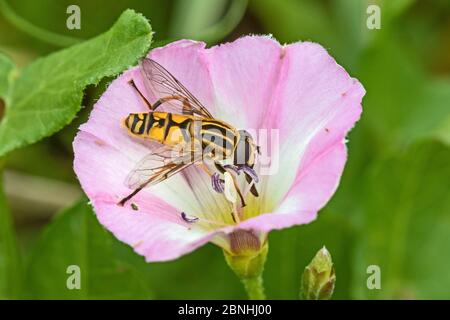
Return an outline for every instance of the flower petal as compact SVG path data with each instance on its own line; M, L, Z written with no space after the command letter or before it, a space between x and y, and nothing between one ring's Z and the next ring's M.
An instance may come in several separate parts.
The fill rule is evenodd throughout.
M120 240L132 246L136 252L144 256L147 262L166 261L174 259L192 251L210 241L214 234L205 232L197 228L189 228L188 224L184 224L171 222L152 213L155 212L167 212L167 214L173 214L173 208L166 203L160 202L160 205L155 207L158 202L153 199L140 204L139 210L135 211L129 208L120 208L114 203L108 203L100 199L93 202L95 211L100 222Z
M262 214L256 217L247 220L238 226L239 228L263 232L267 232L274 229L280 229L289 227L295 225L307 224L316 219L318 210L324 206L336 189L346 160L346 149L344 144L340 143L334 145L331 149L327 150L304 169L281 203L275 211L271 213Z
M199 228L190 228L189 224L182 220L180 209L175 206L180 202L175 200L170 204L153 193L143 192L139 194L123 207L117 204L118 200L131 191L121 183L127 174L129 167L134 163L117 149L104 143L95 136L89 133L80 131L77 136L74 143L75 157L74 168L84 190L91 200L99 221L119 239L134 247L137 252L145 256L147 261L162 261L174 259L181 255L191 251L209 241L214 234Z
M342 144L347 133L359 118L361 111L361 99L365 92L359 82L349 76L345 70L319 45L305 42L285 46L280 81L277 85L274 102L265 121L265 127L279 129L279 145L272 155L273 163L277 164L273 173L265 178L262 183L263 193L268 194L262 206L264 212L272 212L277 209L286 194L305 173L311 162L318 161L327 161L319 157L336 144ZM324 197L321 204L307 209L317 210L325 204L329 197ZM342 172L343 166L335 172L337 180L332 184L333 190ZM306 188L304 198L313 198L316 196ZM330 154L324 157L333 156Z
M209 74L208 66L204 55L206 43L188 40L179 40L163 47L157 48L153 50L149 53L148 57L156 61L172 74L178 80L214 115L218 111L214 109L214 92ZM150 100L154 100L154 97L150 97Z
M255 129L260 128L261 122L271 101L274 87L278 75L280 64L281 47L277 41L267 36L247 36L230 43L218 45L206 50L209 71L215 94L215 107L218 111L216 116L220 119L229 123L240 129Z
M276 97L264 125L269 128L279 128L279 149L274 152L278 170L272 175L264 177L261 186L264 197L261 211L267 213L247 220L238 227L266 232L274 229L285 228L294 225L308 223L315 219L318 211L325 205L337 188L346 160L345 136L359 118L361 113L361 101L365 91L359 82L348 75L320 45L309 43L287 45L283 59L281 82L277 84Z

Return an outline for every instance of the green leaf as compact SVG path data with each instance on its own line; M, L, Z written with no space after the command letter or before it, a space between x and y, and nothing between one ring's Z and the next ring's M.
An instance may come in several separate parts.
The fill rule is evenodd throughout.
M15 71L16 71L14 64L7 56L1 53L0 54L0 98L1 98L5 99L9 94L9 92Z
M293 42L301 40L308 40L317 41L331 45L329 41L333 41L332 35L332 27L328 18L325 6L320 2L312 0L288 0L280 2L276 2L269 0L250 1L250 8L259 19L267 31L265 32L273 32L276 39L280 41Z
M338 62L351 72L355 71L355 64L359 55L363 49L380 36L384 30L390 30L390 27L403 12L417 0L382 0L373 2L340 0L329 1L299 0L288 0L275 2L271 0L250 1L250 8L259 19L265 33L273 33L276 39L282 42L312 41L319 43L325 47ZM367 25L368 16L367 9L370 4L375 4L379 6L381 11L381 30L368 30Z
M132 299L150 298L150 294L147 282L143 280L141 273L138 269L143 269L148 265L133 252L131 248L120 242L100 225L91 209L87 204L81 202L75 206L64 211L55 218L44 232L33 253L27 272L27 298L54 299ZM66 284L68 280L74 273L67 273L70 266L78 266L80 271L80 289L68 289Z
M419 68L415 60L402 44L400 36L393 32L384 36L377 45L366 51L360 62L361 68L358 76L365 87L367 92L363 103L364 107L363 120L365 125L369 125L376 135L379 144L395 150L402 146L423 138L434 136L440 137L445 142L445 135L439 134L438 130L443 127L450 116L450 110L448 103L450 96L450 81L430 79L423 70Z
M0 181L0 299L6 299L17 298L20 288L22 276L22 271L20 258L10 214L6 203L6 199L3 191L1 178Z
M422 136L430 136L434 137L450 146L450 109L449 105L450 101L450 79L441 79L432 81L425 86L426 97L423 102L424 107L413 115L414 117L411 122L411 126L407 128L406 134L413 135L415 130L417 135ZM428 115L429 111L433 112L433 116ZM414 120L418 125L416 126L412 125Z
M434 135L440 140L448 145L450 145L450 115L448 115L446 119L442 122L441 126L440 126L435 130Z
M61 47L71 41L56 41L55 37L40 36L41 31L36 34L36 28L60 37L76 40L90 39L108 30L122 12L128 8L132 8L147 17L151 17L151 24L153 29L158 31L156 36L160 39L165 39L168 35L167 31L169 23L172 19L173 7L172 1L146 0L109 1L106 9L104 0L40 0L39 2L26 0L1 0L0 2L6 2L9 8L0 5L0 21L2 33L1 40L1 46L16 51L24 50L28 53L44 53L55 49L55 45ZM69 16L65 9L71 5L78 5L81 10L81 29L66 29L66 21Z
M131 10L126 10L110 30L99 36L83 43L55 53L37 60L23 69L19 76L13 83L7 105L5 115L0 124L0 157L12 150L35 142L56 132L72 121L81 106L84 88L89 85L98 83L102 78L115 75L134 64L140 57L144 55L151 45L152 32L147 20L141 15Z
M436 142L424 142L412 146L405 155L385 160L375 164L365 182L360 187L365 190L362 207L363 219L357 245L354 268L355 272L353 287L356 298L384 298L445 299L450 295L450 274L447 269L450 264L450 240L449 236L450 224L450 148ZM371 273L366 273L369 265L378 265L381 271L381 289L367 289L366 282Z

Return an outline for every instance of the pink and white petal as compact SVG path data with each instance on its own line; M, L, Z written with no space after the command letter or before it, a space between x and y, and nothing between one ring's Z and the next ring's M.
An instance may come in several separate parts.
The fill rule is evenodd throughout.
M136 162L127 155L127 149L119 149L115 146L111 146L88 132L80 131L77 135L73 144L75 157L74 162L74 169L83 189L90 199L105 199L105 201L117 203L123 198L132 192L124 183L131 169L135 166ZM170 202L175 209L178 218L182 210L194 212L199 211L199 206L194 198L188 193L189 189L186 185L182 177L173 177L169 179L175 179L179 180L162 184L151 189L145 189L138 193L126 206L130 206L132 202L139 205L149 197L161 198L163 201ZM175 183L180 187L187 192L177 191L171 183ZM173 217L165 217L170 220ZM177 197L173 198L174 193Z
M137 160L145 154L147 148L143 145L138 143L132 138L127 135L125 129L121 127L121 122L129 113L144 112L148 111L147 107L128 82L130 79L138 79L141 77L138 68L132 68L124 73L112 82L94 106L87 122L80 126L79 130L90 133L108 145L115 146L119 149L127 152L130 158Z
M74 153L74 169L85 193L91 198L102 195L108 195L110 199L116 199L116 202L130 191L124 184L125 179L129 172L128 168L134 165L134 161L115 148L107 144L102 140L87 132L81 131L77 135L73 143Z
M160 203L148 200L140 205L139 211L135 211L129 208L120 208L114 203L108 203L102 200L94 200L93 205L99 221L119 239L133 247L136 252L144 256L147 262L166 261L175 259L198 248L211 240L215 233L203 231L197 228L190 228L186 225L170 222L154 214L148 212L164 212L169 215L174 210L171 206L165 203Z
M130 202L123 207L116 205L119 199L130 192L120 181L123 181L128 173L126 168L133 163L115 148L101 142L94 136L86 132L79 132L74 143L75 156L74 167L83 188L93 204L95 212L100 222L118 238L133 247L139 253L145 256L147 261L164 261L174 259L197 248L210 240L215 234L199 228L191 228L181 217L177 202L181 202L181 206L188 207L187 203L175 199L171 203L164 201L161 197L149 192L139 192L131 202L137 205L137 211L133 209Z
M270 196L263 200L263 212L273 212L299 176L304 175L304 169L321 154L331 147L336 143L343 143L344 137L359 118L361 111L361 100L365 91L358 81L350 77L344 69L319 45L311 43L299 43L285 47L283 61L281 83L278 83L275 101L266 120L266 127L279 128L279 149L273 153L274 163L278 163L278 169L276 173L269 176L263 177L262 187L265 193ZM341 176L342 168L337 174Z
M239 129L255 129L259 128L265 112L272 99L273 90L278 78L280 63L281 47L277 41L267 36L247 36L232 42L219 45L206 50L208 66L215 93L215 106L218 111L216 117L233 125Z
M325 150L306 166L301 168L301 173L297 176L293 185L275 212L281 214L301 212L317 212L327 203L338 187L341 175L344 168L347 157L347 151L346 146L342 143L337 143Z
M239 228L256 230L262 232L267 232L273 229L280 229L289 227L295 225L306 224L314 220L318 212L330 198L338 186L341 174L346 161L346 147L342 141L333 145L318 156L305 167L281 202L277 209L273 212L264 214L247 220L243 223L239 225Z

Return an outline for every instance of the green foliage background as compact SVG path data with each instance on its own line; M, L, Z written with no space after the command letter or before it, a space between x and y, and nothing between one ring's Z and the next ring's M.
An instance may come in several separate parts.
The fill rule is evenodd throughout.
M0 0L0 75L0 166L5 178L0 185L0 298L76 299L245 298L243 287L225 264L221 250L210 244L174 262L149 264L101 227L86 202L82 197L72 169L73 157L71 143L79 124L85 121L93 104L112 77L137 62L149 48L183 37L207 41L211 45L250 33L271 33L281 42L309 40L321 43L351 75L359 79L367 90L363 103L363 117L349 136L349 158L339 190L312 224L270 233L269 257L264 275L268 298L297 299L302 269L324 244L334 257L337 279L334 299L359 299L450 298L450 89L450 2L446 0L330 0L326 1L308 0L191 0L153 1L59 0ZM66 290L67 265L79 265L83 273L81 290ZM66 29L66 7L75 3L81 7L81 30ZM375 3L381 7L381 30L369 30L366 26L367 6ZM367 266L380 265L382 275L382 290L367 290Z

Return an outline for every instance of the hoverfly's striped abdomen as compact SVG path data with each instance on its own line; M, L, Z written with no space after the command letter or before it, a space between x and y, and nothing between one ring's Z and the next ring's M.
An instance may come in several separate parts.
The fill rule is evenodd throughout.
M148 112L144 113L136 113L128 115L123 121L123 124L131 135L144 139L148 139L160 142L160 143L168 145L175 145L189 140L189 133L190 129L189 127L192 121L191 116L186 116L162 112Z
M134 114L131 114L126 117L123 121L124 126L127 128L129 133L133 135L140 136L144 135L144 134L146 130L146 125L149 119L150 118L148 113L138 113Z
M131 135L139 138L153 140L169 146L173 146L182 143L192 143L194 140L199 142L205 154L212 156L216 160L228 158L233 154L238 137L237 131L229 125L221 121L213 119L205 119L189 115L184 115L161 112L147 112L143 113L136 113L128 115L123 121L123 124Z

